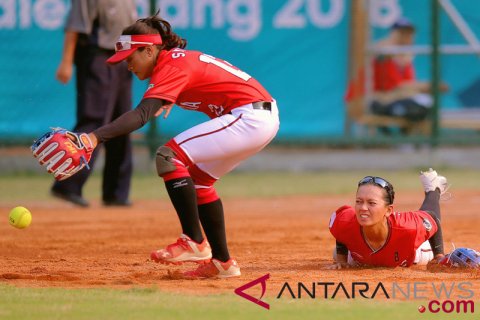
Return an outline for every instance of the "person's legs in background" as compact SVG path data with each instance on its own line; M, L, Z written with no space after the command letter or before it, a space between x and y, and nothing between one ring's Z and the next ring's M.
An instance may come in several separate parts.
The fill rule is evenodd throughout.
M76 51L75 60L77 76L77 123L72 131L79 132L90 132L109 122L114 118L127 111L131 108L131 91L127 89L127 85L131 87L131 83L124 80L131 80L131 76L124 65L119 65L114 74L118 74L121 67L125 68L122 78L113 75L113 70L105 62L110 53L102 52L85 47L79 46ZM128 198L132 170L131 145L129 136L114 138L106 146L105 164L103 188L103 200L106 205L129 205ZM85 168L73 176L63 181L56 181L51 188L52 195L56 197L82 207L88 207L89 203L82 195L83 187L92 172L99 153L98 147L94 152L89 163L90 169ZM123 92L122 101L118 103L118 112L116 108L117 98L112 92ZM118 80L122 80L122 84Z
M113 139L105 143L105 165L103 170L102 191L102 198L104 205L111 206L127 206L131 204L129 198L131 179L133 169L132 156L132 145L130 135L125 135ZM105 117L105 123L109 123L123 114L131 110L132 106L132 76L124 63L111 66L107 66L110 76L110 87L109 91L111 95L109 100L109 104L115 104L108 111Z
M95 61L95 52L91 51L87 46L81 45L77 45L75 54L76 76L76 124L73 130L75 132L90 132L102 125L104 110L95 108L94 100L95 94L89 90L101 87L96 82L96 77L92 77L91 71L96 71L92 66ZM82 207L89 207L88 201L83 198L82 191L84 185L93 169L98 152L98 148L94 152L89 163L90 170L86 167L73 176L63 181L55 181L51 189L52 195L56 197ZM102 94L100 91L95 93Z

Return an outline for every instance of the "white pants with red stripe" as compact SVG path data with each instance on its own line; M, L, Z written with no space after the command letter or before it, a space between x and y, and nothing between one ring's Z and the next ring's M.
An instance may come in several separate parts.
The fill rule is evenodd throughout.
M276 102L272 102L272 111L253 109L252 103L233 109L230 114L223 115L198 125L179 134L174 139L190 159L194 163L203 171L213 178L218 179L225 174L232 170L244 160L262 150L275 136L279 128L279 117Z
M433 260L433 252L430 244L428 240L427 240L416 250L415 261L414 259L414 264L421 265L427 265L429 261Z

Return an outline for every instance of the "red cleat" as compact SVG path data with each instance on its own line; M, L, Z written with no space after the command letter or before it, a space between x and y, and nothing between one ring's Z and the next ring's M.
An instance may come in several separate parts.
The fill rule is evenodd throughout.
M235 260L231 258L226 262L222 262L216 259L212 259L208 264L201 265L195 270L186 272L183 274L184 278L189 279L195 279L218 278L223 278L236 277L241 275L240 268Z
M151 253L151 259L156 262L166 264L174 264L178 265L187 262L207 263L212 257L210 245L205 238L200 244L192 240L186 235L182 234L177 240L177 242L169 245L164 249L157 250Z

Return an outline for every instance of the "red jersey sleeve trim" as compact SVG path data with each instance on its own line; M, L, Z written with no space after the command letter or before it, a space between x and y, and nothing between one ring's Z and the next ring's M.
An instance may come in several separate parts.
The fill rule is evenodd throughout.
M155 94L149 95L151 94L144 94L146 95L142 98L145 99L153 98L156 99L160 99L168 101L174 103L176 102L176 97L174 96L163 94Z

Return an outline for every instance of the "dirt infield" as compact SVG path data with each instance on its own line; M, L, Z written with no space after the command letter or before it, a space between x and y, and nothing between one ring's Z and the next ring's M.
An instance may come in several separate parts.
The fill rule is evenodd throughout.
M329 271L324 268L330 264L334 241L328 230L329 215L337 208L354 200L344 196L321 196L314 197L297 197L258 199L228 199L224 201L228 236L231 254L237 258L242 269L241 278L218 280L173 280L168 277L168 271L194 269L194 264L179 267L163 266L149 260L149 252L172 242L179 236L179 225L172 207L167 201L136 201L131 209L105 208L95 202L89 209L80 209L56 200L46 203L24 203L33 212L33 222L30 228L23 230L13 229L5 220L0 225L0 282L23 287L65 287L70 288L98 287L119 288L157 286L160 290L200 294L230 292L235 288L266 274L270 274L267 295L276 295L285 282L293 283L302 282L307 283L324 281L337 282L365 281L374 284L378 282L389 283L393 282L404 283L422 282L429 283L468 281L472 283L477 299L480 292L479 274L470 272L454 273L445 272L431 273L423 267L386 269ZM480 248L480 237L478 232L480 195L475 191L455 190L454 198L442 204L445 246L450 251L452 241L457 246ZM422 200L421 194L399 192L396 207L400 210L416 210ZM9 208L3 207L2 212L8 212ZM428 290L423 294L428 295L432 293Z

